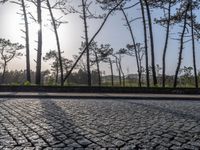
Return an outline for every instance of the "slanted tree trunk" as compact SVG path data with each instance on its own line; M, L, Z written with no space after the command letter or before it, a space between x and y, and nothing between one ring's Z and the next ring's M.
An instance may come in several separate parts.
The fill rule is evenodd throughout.
M144 9L143 0L140 0L140 4L142 13L143 26L144 34L145 50L145 59L146 65L145 63L146 67L146 79L147 87L150 87L149 75L149 71L148 56L148 48L147 39L147 35L146 22Z
M36 68L36 84L39 85L41 84L41 65L42 49L42 15L41 4L41 0L37 0L37 19L39 27L40 27L38 31L38 44L37 53Z
M179 54L178 63L175 74L174 85L173 85L175 89L177 86L177 81L178 75L180 68L182 60L182 54L183 50L184 46L183 48L184 41L184 37L186 29L187 17L188 6L187 5L187 10L185 11L184 22L182 33L181 32L180 47Z
M82 0L82 4L83 14L84 25L85 33L85 40L86 48L87 62L87 66L88 80L88 86L91 86L91 79L90 64L89 49L89 48L88 44L89 46L88 39L88 28L87 23L86 8L86 4L84 3L87 3L83 0Z
M168 45L169 37L170 22L171 12L171 0L169 1L168 14L167 25L166 34L165 43L163 53L162 61L163 65L162 76L162 86L165 87L166 73L165 75L166 67L166 54Z
M111 83L113 87L114 85L113 72L113 67L111 59L109 57L109 61L111 72Z
M152 71L153 81L154 86L158 85L157 84L156 72L155 67L155 63L154 48L154 39L152 26L152 22L151 15L148 2L146 1L148 0L144 0L146 7L148 20L149 28L150 38L151 52L151 60L152 64L151 62L152 67Z
M135 55L136 59L137 70L139 79L138 82L139 87L141 87L141 70L140 72L141 69L139 65L139 61L138 56L136 45L135 39L133 35L133 31L131 27L130 23L125 12L123 8L121 6L121 10L123 14L127 24L131 37L133 46L134 46Z
M47 7L48 7L52 22L53 26L56 39L58 52L58 55L59 59L58 57L60 69L61 75L61 86L65 85L64 84L63 79L63 69L62 60L61 51L59 38L57 30L57 28L54 16L53 15L53 14L49 0L47 0Z
M26 8L24 0L21 0L21 4L23 12L24 18L25 30L25 34L26 50L26 76L27 82L28 80L31 84L31 80L30 65L30 52L29 37L29 28L27 15Z
M198 78L196 64L196 57L195 46L194 31L194 27L193 14L192 1L191 4L191 9L190 7L191 11L190 9L191 21L191 26L192 40L192 45L193 59L193 65L194 71L195 83L195 87L198 88Z

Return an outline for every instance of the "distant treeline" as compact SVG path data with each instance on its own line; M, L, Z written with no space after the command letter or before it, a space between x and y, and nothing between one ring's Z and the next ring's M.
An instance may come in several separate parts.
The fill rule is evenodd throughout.
M16 70L14 71L7 71L5 72L4 83L0 83L3 85L9 85L13 86L18 85L25 85L23 86L36 85L31 83L26 80L26 70ZM84 70L80 69L76 72L73 72L68 79L65 84L65 86L86 86L87 84L87 71L82 71ZM47 86L60 85L60 79L56 80L56 73L52 71L48 70L44 70L46 71L42 71L41 76L42 80L41 81L41 85ZM194 76L189 72L184 71L186 72L183 72L179 79L180 82L178 84L179 87L194 87L194 84L193 80ZM116 86L117 87L122 86L121 84L120 86L119 76L115 75L113 77L113 85L112 85L111 80L111 75L102 75L101 78L102 82L102 86ZM138 75L136 74L129 74L125 76L125 83L124 87L137 87L138 85ZM92 79L92 85L97 86L99 86L98 73L97 71L93 70L91 75ZM171 76L167 75L166 78L166 87L172 87L174 79L174 76ZM146 82L145 74L142 74L141 79L142 84L143 88L145 86ZM156 78L158 78L158 87L162 85L162 76L160 75ZM35 72L31 70L31 75L33 83L35 80ZM0 73L0 79L2 82L2 73ZM199 72L198 78L200 79L200 74ZM150 74L150 79L152 79L152 77Z

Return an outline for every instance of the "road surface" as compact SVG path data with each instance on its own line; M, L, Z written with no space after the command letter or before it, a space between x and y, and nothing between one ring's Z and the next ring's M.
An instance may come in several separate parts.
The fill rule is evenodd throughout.
M78 99L29 99L21 98L17 99L7 98L0 98L0 149L5 150L38 150L42 149L49 150L69 150L73 149L82 150L90 150L94 149L101 150L138 150L136 149L147 150L161 150L170 149L174 150L181 149L191 149L196 150L200 149L200 101L190 101L150 100L123 100L86 99L82 100Z

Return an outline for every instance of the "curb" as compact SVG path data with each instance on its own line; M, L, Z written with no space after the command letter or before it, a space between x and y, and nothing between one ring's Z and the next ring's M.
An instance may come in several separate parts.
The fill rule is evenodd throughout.
M133 100L191 100L200 101L200 97L198 96L189 96L191 95L183 96L179 96L181 95L175 96L168 96L158 95L152 96L154 95L149 96L149 95L142 94L142 96L140 95L121 95L94 95L96 94L90 95L81 95L83 94L78 95L74 95L66 94L68 95L51 94L49 95L45 93L38 93L38 95L35 94L37 93L31 94L16 94L12 93L14 94L0 94L0 98L24 98L31 99L35 98L44 99L52 99L50 98L59 99L113 99L118 100L122 99Z

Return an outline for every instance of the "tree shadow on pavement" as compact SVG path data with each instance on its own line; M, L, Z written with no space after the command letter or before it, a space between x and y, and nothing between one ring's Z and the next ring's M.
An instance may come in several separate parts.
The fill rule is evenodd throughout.
M45 121L44 120L45 123L43 128L46 128L46 133L47 131L46 137L44 137L48 143L51 147L60 148L72 149L75 148L85 148L92 143L91 141L84 137L84 130L76 124L73 120L71 115L69 114L59 106L57 104L58 101L50 99L41 99L40 101L42 109L42 117L44 117Z

